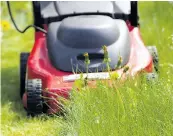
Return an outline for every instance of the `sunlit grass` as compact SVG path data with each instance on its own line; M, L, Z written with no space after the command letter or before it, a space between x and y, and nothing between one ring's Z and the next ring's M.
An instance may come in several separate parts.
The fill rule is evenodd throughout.
M34 42L34 33L33 29L28 30L25 34L21 34L15 31L7 12L5 2L1 2L2 6L1 5L2 20L10 22L9 30L1 30L2 41L1 42L1 73L2 77L1 94L1 105L2 111L1 115L2 121L2 132L4 136L36 136L34 135L43 136L55 136L60 134L65 135L93 136L122 135L172 135L173 133L173 76L173 42L172 38L173 32L172 25L173 27L173 4L169 4L168 2L139 2L140 24L141 34L145 44L148 45L156 45L158 49L160 61L160 70L159 81L152 84L147 83L141 79L128 81L123 84L118 85L118 89L109 87L104 84L99 83L96 89L83 90L79 92L73 91L71 103L71 108L67 110L70 111L66 118L54 117L27 118L26 113L23 109L19 95L19 56L20 52L30 52ZM11 2L14 15L20 28L23 28L32 22L32 10L30 2L20 2L20 5L16 2Z
M173 134L173 106L173 86L171 82L166 81L163 79L148 84L145 79L141 77L138 79L130 80L124 83L120 82L116 83L114 87L107 86L107 85L102 83L98 83L96 88L91 88L72 92L72 103L69 112L67 116L68 124L63 127L68 129L67 133L70 133L70 135L74 135L76 133L79 135L86 135L95 136L97 135L102 136L111 135L109 136L120 135L171 135Z

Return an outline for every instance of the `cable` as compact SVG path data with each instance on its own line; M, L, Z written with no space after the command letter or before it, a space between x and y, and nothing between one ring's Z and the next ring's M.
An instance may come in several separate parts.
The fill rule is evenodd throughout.
M34 25L30 25L25 28L24 30L20 30L16 24L12 15L11 8L10 7L10 3L11 2L7 1L7 5L9 14L13 24L18 32L23 33L25 33L29 28L33 27L38 30L46 34L47 34L47 31L39 27Z

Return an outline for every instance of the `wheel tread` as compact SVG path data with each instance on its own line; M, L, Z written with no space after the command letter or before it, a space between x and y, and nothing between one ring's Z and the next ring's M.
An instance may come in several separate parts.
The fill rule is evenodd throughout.
M39 79L30 79L32 80L28 80L27 83L27 101L28 115L34 116L43 113L43 100L41 96L42 96L42 87L41 80Z

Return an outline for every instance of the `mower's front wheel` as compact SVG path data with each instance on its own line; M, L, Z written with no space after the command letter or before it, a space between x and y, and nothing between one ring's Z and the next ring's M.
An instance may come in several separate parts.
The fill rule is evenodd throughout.
M158 78L158 74L156 73L147 73L146 77L147 81L156 81Z
M21 99L25 91L25 80L26 72L27 62L29 55L29 53L25 52L24 52L20 54L20 93Z
M147 46L147 48L150 53L152 57L154 66L154 70L157 72L159 72L159 59L158 52L156 46Z
M28 80L27 81L27 110L28 116L35 116L40 114L43 113L43 105L42 90L42 83L41 79L30 79Z

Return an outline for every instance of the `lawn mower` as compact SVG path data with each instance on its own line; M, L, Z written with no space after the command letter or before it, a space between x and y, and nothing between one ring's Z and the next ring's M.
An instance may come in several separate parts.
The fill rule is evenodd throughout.
M129 70L128 75L133 76L142 71L144 71L153 77L154 75L154 71L158 71L158 58L156 46L145 46L140 35L137 2L133 1L132 2L128 1L124 2L118 1L70 1L32 1L33 9L34 24L27 27L25 30L21 31L16 25L11 13L9 1L7 3L10 15L10 16L14 25L19 32L24 33L28 28L33 27L35 28L35 41L32 49L30 53L22 52L20 55L20 94L25 108L28 114L34 116L42 113L53 114L59 112L61 109L55 101L58 101L57 96L60 96L66 99L69 99L69 94L73 87L75 81L79 79L82 72L84 77L86 77L90 83L96 82L96 80L109 80L110 76L109 72L105 70L107 65L103 62L104 56L103 45L105 45L108 53L108 57L110 58L109 65L111 72L115 72L122 76L123 72L123 68L128 66ZM88 54L90 62L88 65L88 73L86 67L84 53ZM121 55L121 68L115 68L119 60ZM45 100L47 104L45 105Z

